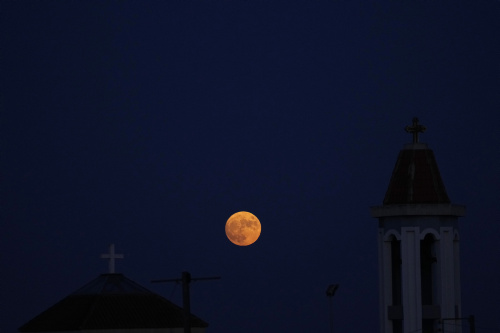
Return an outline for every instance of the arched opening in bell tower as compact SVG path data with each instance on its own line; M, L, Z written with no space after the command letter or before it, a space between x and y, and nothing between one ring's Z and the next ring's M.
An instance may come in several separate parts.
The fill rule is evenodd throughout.
M390 237L391 251L391 275L392 307L402 307L402 271L401 248L401 242L394 235ZM402 318L393 318L392 321L392 333L403 333L403 323Z
M420 260L421 282L421 294L422 306L436 305L437 270L436 241L436 239L433 234L429 233L420 241ZM422 333L435 333L435 319L423 317L422 322Z

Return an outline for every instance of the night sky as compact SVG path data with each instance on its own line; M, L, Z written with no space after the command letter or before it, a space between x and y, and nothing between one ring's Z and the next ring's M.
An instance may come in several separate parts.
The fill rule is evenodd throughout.
M370 217L369 206L381 205L399 150L413 138L403 130L416 115L428 130L420 137L434 152L451 202L468 206L466 218L460 218L463 316L476 315L476 332L500 331L500 243L496 236L500 234L500 1L222 1L13 1L0 1L0 333L15 333L18 327L107 270L108 262L100 258L111 242L125 258L116 262L117 272L181 305L181 285L150 283L155 279L177 278L186 270L194 277L219 276L223 279L191 284L191 311L209 323L207 333L252 332L329 332L329 304L325 292L330 283L341 285L333 299L333 319L335 332L378 332L378 283L377 220ZM227 218L241 210L255 214L263 224L261 238L249 247L237 247L227 239L224 229Z

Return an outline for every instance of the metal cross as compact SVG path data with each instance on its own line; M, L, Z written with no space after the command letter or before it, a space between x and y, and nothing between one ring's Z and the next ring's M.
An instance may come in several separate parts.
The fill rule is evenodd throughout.
M101 254L101 256L100 257L104 259L109 259L109 274L114 274L115 272L115 259L122 259L124 258L123 254L115 254L115 248L114 244L110 244L109 249L109 253L107 254Z
M413 135L413 143L418 143L419 141L418 137L418 133L423 133L426 129L426 127L422 125L418 124L419 121L417 117L414 117L412 121L414 121L413 122L412 126L406 126L405 129L406 132L414 134Z

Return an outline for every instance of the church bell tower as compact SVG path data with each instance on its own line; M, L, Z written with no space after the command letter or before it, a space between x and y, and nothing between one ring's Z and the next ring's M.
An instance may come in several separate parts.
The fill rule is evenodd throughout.
M461 317L458 217L465 216L465 206L452 204L447 194L432 150L425 143L419 143L419 133L423 133L426 128L418 123L418 119L414 117L412 126L408 126L404 129L413 135L413 142L404 146L397 159L382 206L371 207L371 216L379 219L378 238L380 315L380 333L405 333L416 332L429 333L440 332L444 326L446 332L461 333L461 327L449 319Z

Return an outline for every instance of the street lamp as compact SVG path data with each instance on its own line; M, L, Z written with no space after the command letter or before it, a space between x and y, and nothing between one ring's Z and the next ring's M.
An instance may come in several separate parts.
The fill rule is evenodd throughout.
M327 287L326 294L329 299L330 307L330 332L332 333L333 331L333 316L332 299L335 293L339 287L339 284L332 284Z

